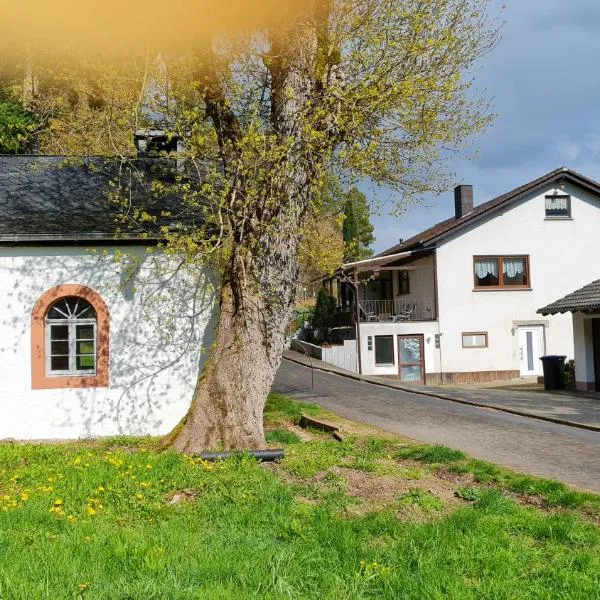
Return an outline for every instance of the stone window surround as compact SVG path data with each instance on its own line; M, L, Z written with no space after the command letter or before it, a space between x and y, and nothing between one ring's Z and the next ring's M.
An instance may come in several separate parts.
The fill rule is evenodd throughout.
M81 284L63 284L46 291L38 300L33 308L31 320L31 359L32 389L88 388L109 386L109 312L105 303L97 292ZM45 323L47 312L56 301L67 296L76 296L86 299L94 308L97 315L97 366L95 375L78 375L55 376L46 374L46 356Z

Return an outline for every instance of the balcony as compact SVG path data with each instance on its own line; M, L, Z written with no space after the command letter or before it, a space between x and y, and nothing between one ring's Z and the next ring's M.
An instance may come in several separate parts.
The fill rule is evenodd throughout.
M435 304L433 299L422 299L403 297L402 298L379 300L362 300L360 307L360 318L361 322L400 322L433 321L437 319L435 308Z

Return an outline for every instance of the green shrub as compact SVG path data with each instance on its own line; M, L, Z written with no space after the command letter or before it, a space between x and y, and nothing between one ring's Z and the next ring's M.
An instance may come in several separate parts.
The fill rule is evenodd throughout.
M33 117L18 104L10 101L8 102L0 102L0 154L13 154L25 152L29 150L31 143L31 138L36 125Z
M460 498L467 501L473 502L479 499L480 495L480 488L473 488L463 487L455 490L455 495Z
M316 302L312 319L312 324L314 328L327 329L334 326L334 313L336 305L336 299L327 293L325 289L320 289L317 295Z

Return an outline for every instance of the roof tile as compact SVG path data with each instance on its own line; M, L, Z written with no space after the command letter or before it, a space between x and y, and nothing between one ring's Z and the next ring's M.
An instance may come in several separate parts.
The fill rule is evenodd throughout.
M543 315L551 315L559 313L572 312L577 312L600 311L600 279L599 279L536 311Z

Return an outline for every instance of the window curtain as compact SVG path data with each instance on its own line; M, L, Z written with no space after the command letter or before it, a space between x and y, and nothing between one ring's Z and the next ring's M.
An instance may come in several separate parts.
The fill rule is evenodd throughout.
M564 197L546 197L546 209L550 211L562 211L560 212L568 211L568 198L563 196Z
M522 275L525 269L524 260L521 258L509 259L505 258L503 261L503 272L507 277L512 278L518 275Z
M497 260L493 259L480 259L475 261L475 273L479 279L483 279L489 275L491 275L496 278L498 277L498 265Z

